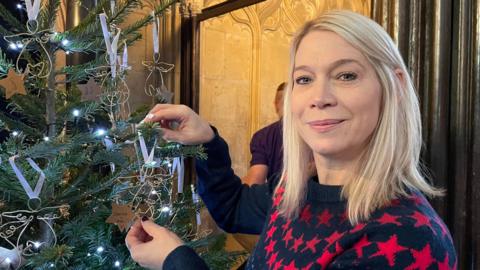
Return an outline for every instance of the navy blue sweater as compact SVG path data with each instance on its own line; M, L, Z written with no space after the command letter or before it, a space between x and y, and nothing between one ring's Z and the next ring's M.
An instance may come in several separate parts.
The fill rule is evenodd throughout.
M252 253L247 264L247 269L417 269L425 270L444 269L456 269L457 259L450 234L446 226L423 196L417 192L412 192L411 196L395 200L389 205L374 212L368 221L352 226L346 216L346 201L340 197L341 186L320 185L315 177L309 180L306 201L301 210L299 217L295 219L285 219L279 215L277 208L282 198L283 189L273 192L278 181L273 180L264 185L255 185L251 187L243 185L232 169L227 144L217 135L210 143L206 144L208 160L197 160L196 166L198 177L198 190L213 217L221 228L228 232L260 234L259 242ZM183 246L173 251L167 258L164 264L164 269L172 270L207 269L206 265L190 248Z

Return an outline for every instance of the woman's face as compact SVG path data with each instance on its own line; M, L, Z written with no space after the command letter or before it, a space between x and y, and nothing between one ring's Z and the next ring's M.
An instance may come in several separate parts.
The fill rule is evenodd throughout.
M305 36L299 45L295 58L295 63L293 75L294 84L291 97L291 108L295 125L304 141L308 144L315 154L326 158L345 159L356 159L365 148L379 120L381 97L381 87L373 67L361 53L338 35L329 31L312 31Z

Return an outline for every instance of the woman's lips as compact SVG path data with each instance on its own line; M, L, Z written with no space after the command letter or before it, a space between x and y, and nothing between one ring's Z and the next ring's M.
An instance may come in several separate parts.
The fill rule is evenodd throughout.
M335 119L324 119L326 120L322 120L310 121L306 123L313 129L318 132L323 133L330 131L335 128L345 120Z

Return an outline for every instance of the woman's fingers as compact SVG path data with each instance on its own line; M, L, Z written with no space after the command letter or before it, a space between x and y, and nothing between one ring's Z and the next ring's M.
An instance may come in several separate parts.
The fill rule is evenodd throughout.
M159 104L154 107L147 115L143 121L147 122L176 121L181 122L183 117L188 113L190 109L183 105ZM165 107L164 105L169 105Z
M146 233L145 233L139 220L137 220L132 226L129 231L126 237L126 243L128 248L144 243L144 238Z

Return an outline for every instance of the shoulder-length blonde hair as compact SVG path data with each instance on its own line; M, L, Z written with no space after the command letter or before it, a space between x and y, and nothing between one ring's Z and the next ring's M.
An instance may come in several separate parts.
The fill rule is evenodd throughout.
M293 40L291 48L291 60L288 85L285 92L283 127L284 155L284 167L279 187L286 188L279 209L282 215L289 218L297 217L306 197L307 180L312 176L310 167L313 162L313 152L299 134L292 119L291 104L291 94L293 87L293 69L295 65L295 56L300 43L307 34L313 31L331 31L342 37L365 56L374 69L382 89L382 99L379 120L366 149L362 155L356 176L349 179L343 187L342 196L348 199L347 208L348 218L352 224L367 220L373 211L388 204L392 199L408 195L408 189L418 190L430 196L442 195L442 191L431 186L422 175L419 160L422 145L421 120L418 99L410 77L398 49L383 28L369 18L350 11L331 11L305 24L297 33Z

